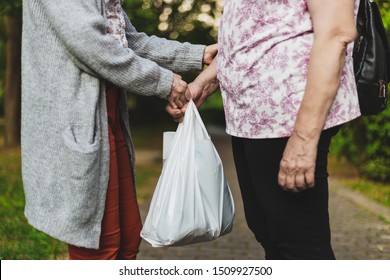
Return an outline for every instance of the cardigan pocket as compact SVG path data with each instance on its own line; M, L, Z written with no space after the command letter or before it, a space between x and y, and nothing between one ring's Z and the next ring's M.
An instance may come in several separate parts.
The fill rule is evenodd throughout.
M100 138L96 132L94 126L88 125L70 125L63 131L62 135L65 146L64 161L65 176L75 180L85 181L89 181L92 183L98 176L99 156Z

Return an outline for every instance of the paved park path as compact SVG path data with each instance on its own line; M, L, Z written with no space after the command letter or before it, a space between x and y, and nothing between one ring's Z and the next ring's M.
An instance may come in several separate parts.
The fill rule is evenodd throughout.
M390 260L390 209L382 206L346 188L334 179L330 179L330 210L333 246L337 259L359 260ZM264 259L264 252L247 227L244 216L242 203L233 161L229 136L219 129L208 128L224 165L225 173L235 200L236 215L232 232L214 241L180 247L154 248L144 240L142 242L138 259L151 260L151 259L160 260L166 259L171 260L179 259L190 260L218 260L222 259L233 260L238 259L243 260ZM142 218L144 221L148 208L148 203L140 205ZM138 154L138 158L142 157L142 152Z

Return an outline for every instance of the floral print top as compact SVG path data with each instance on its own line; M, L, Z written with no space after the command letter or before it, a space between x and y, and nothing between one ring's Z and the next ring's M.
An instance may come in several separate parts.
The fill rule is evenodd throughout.
M123 13L122 8L122 4L124 0L104 0L105 7L105 11L107 22L107 33L114 37L123 47L128 48L128 43L126 38L125 29L125 22Z
M294 125L297 113L301 103L305 88L308 63L313 39L313 28L307 6L306 0L225 0L225 7L219 30L218 76L224 104L227 129L227 133L234 136L248 138L272 138L287 137L291 135ZM352 55L353 43L347 49L346 60L338 92L327 118L324 129L344 123L358 117L360 113L354 76Z

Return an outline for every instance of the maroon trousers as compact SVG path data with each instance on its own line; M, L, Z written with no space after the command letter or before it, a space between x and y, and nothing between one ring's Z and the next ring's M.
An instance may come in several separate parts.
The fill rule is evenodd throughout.
M141 240L140 233L142 225L134 186L128 149L123 133L121 120L118 109L118 99L119 95L118 88L110 85L107 90L107 105L109 132L110 156L109 180L106 201L105 210L102 222L102 227L99 250L89 249L68 245L69 255L69 259L77 260L107 260L124 259L128 260L136 258Z

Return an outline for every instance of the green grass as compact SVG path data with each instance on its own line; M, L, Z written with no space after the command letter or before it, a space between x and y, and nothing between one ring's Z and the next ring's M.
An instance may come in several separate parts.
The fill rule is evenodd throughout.
M361 177L358 172L356 168L349 163L344 159L335 157L331 153L329 160L329 172L331 176L339 180L346 186L385 206L390 207L390 183L381 183L372 181Z
M140 205L148 202L153 194L156 185L161 172L161 165L157 164L150 164L146 165L136 165L136 182L137 198Z
M156 185L162 169L162 165L160 161L152 161L144 162L140 159L142 150L157 150L159 153L162 149L163 133L165 131L175 131L177 128L177 124L172 121L172 123L158 126L132 126L132 136L135 148L136 159L136 181L137 197L140 204L148 202L153 194Z
M0 228L0 259L16 260L19 259L57 259L62 258L66 253L66 245L58 241L35 229L28 224L24 216L24 195L21 177L21 172L20 149L5 150L1 147L0 166L0 215L1 219Z
M5 149L3 146L4 141L3 132L3 125L4 121L0 117L0 215L1 219L0 226L0 259L5 260L10 260L29 259L39 260L62 259L67 258L67 245L35 229L29 225L24 215L24 195L21 174L21 167L20 148L12 149ZM153 192L161 170L161 164L156 162L145 165L136 165L137 195L140 203L144 203L149 200ZM153 129L147 128L145 129L134 129L133 132L137 148L144 149L150 148L155 149L161 148L162 142L162 133L166 128ZM175 130L176 123L167 129Z
M390 184L377 183L363 179L342 179L341 182L349 187L355 191L364 195L376 201L385 206L390 207Z

